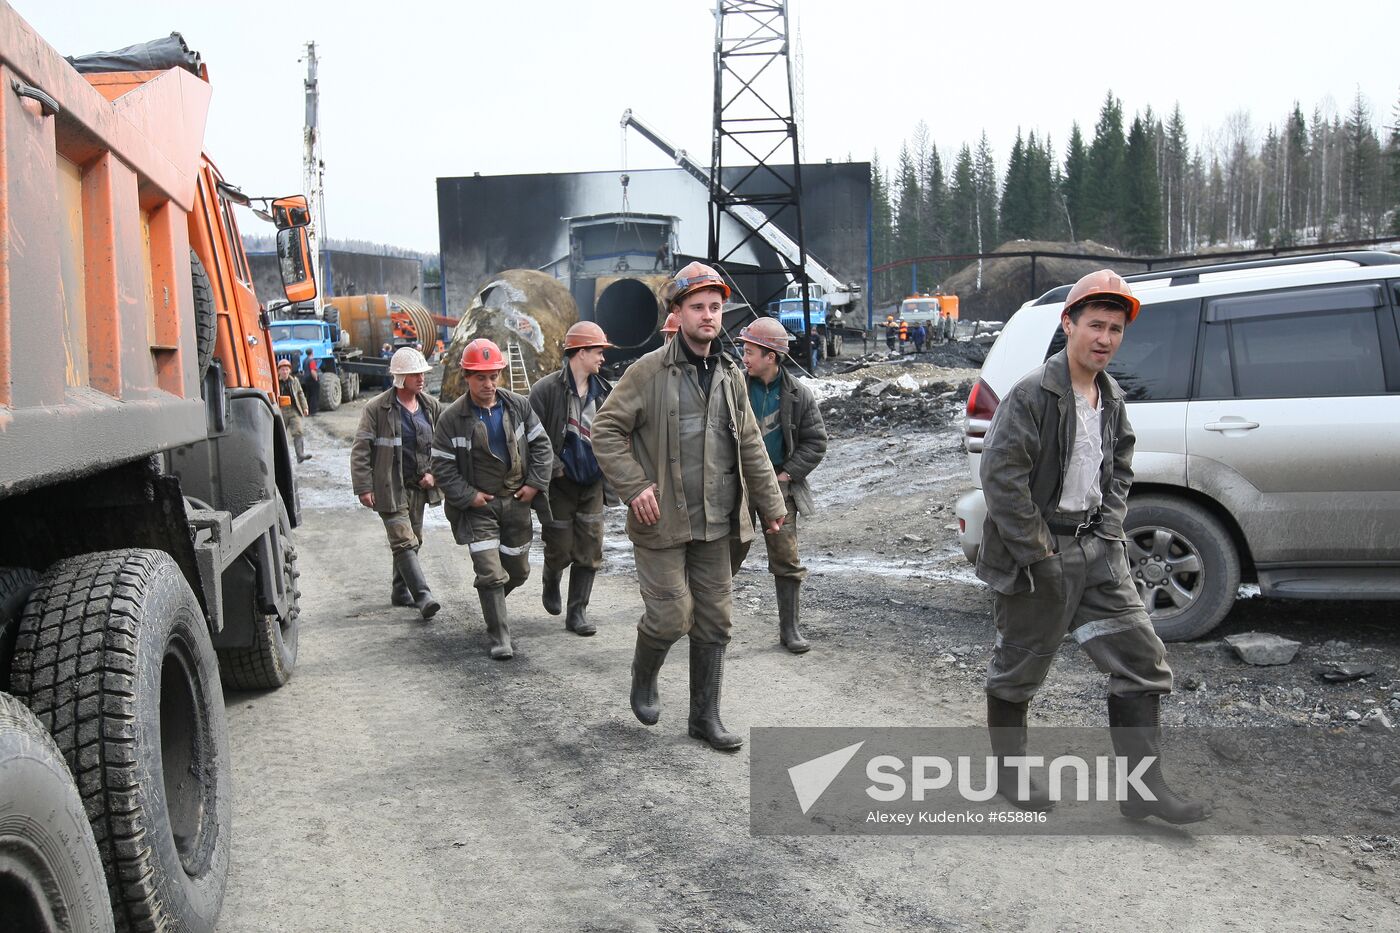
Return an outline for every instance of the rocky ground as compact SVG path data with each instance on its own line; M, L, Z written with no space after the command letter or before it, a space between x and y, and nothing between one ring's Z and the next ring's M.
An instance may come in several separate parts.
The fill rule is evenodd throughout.
M663 719L651 730L636 722L627 705L628 670L640 600L619 510L608 515L608 563L594 593L598 636L578 639L540 609L538 576L510 599L516 658L490 662L465 551L455 546L439 512L431 513L423 559L445 610L429 624L388 605L389 562L380 523L349 495L347 448L362 402L309 420L313 459L302 469L302 643L298 671L288 687L265 696L227 695L238 793L232 875L221 930L839 930L1400 929L1400 836L1213 836L1149 825L1116 837L769 837L749 835L749 749L723 756L684 736L685 660L679 649L662 671ZM958 412L976 361L906 358L818 375L834 442L814 480L821 513L801 519L802 552L810 570L803 619L814 650L796 658L777 646L773 590L759 548L735 580L735 632L725 684L725 719L731 730L763 725L975 725L983 720L982 676L991 643L990 600L957 547L953 503L969 486ZM1169 646L1180 689L1163 709L1169 724L1274 725L1309 722L1355 731L1374 709L1400 722L1400 629L1393 625L1394 605L1278 602L1245 598L1209 640ZM1086 657L1067 645L1036 705L1037 725L1104 725L1103 680ZM1222 639L1256 629L1302 643L1291 664L1260 668L1243 663ZM915 386L841 401L862 384L906 378ZM1373 669L1366 677L1333 684L1319 674L1342 664Z

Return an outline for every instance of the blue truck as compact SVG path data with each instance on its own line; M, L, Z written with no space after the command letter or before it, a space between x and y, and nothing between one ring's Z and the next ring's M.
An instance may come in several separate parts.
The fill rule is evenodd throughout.
M819 338L824 338L823 355L827 357L839 356L842 348L842 335L840 331L843 321L843 314L839 308L833 308L832 303L826 298L820 285L813 283L808 285L808 302L811 325ZM800 359L811 358L810 345L805 336L805 326L800 283L788 285L785 297L768 305L769 316L777 317L786 329L795 336L793 355Z
M315 361L315 369L319 376L316 387L318 410L334 411L342 402L354 399L359 391L360 375L347 369L345 364L359 358L363 351L350 345L346 334L339 326L339 320L334 308L325 307L325 320L303 312L291 312L291 316L280 316L289 313L285 309L273 312L276 318L270 322L269 334L277 360L291 360L294 373L299 374L305 370L308 358Z

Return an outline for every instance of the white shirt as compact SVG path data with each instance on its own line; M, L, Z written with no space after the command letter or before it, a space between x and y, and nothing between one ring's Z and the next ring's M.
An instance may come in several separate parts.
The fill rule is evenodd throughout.
M1102 436L1102 392L1097 406L1091 406L1086 398L1075 392L1076 427L1073 447L1064 479L1058 509L1064 512L1092 511L1102 503L1100 476L1103 459Z

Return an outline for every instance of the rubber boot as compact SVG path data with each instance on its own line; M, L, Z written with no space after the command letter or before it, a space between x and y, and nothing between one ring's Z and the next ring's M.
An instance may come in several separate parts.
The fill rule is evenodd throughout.
M725 645L705 644L690 641L690 673L691 703L689 723L689 736L707 741L715 750L732 751L742 747L743 739L740 735L728 732L721 721L719 710L722 686Z
M293 439L298 462L303 462L312 458L310 454L306 454L304 444L304 437L298 436Z
M1170 824L1180 825L1201 821L1210 816L1211 810L1206 804L1189 800L1177 794L1166 784L1161 767L1160 721L1160 696L1156 694L1140 694L1124 697L1109 695L1108 708L1112 739L1116 754L1126 760L1130 774L1144 757L1152 756L1153 761L1143 772L1141 781L1156 799L1151 801L1143 799L1129 788L1129 800L1120 801L1120 812L1129 819L1141 820L1153 815Z
M575 564L570 571L566 623L566 629L580 636L590 636L596 633L596 626L587 619L587 610L595 577L595 571Z
M1054 805L1046 789L1033 774L1030 778L1027 797L1019 797L1019 769L1004 764L1004 758L1025 756L1027 747L1027 726L1028 702L1015 703L987 694L987 720L993 753L997 758L997 793L1014 806L1024 810L1040 812L1052 809Z
M416 607L416 601L408 589L396 565L392 579L391 602L392 606L407 607Z
M561 613L562 609L560 588L563 574L554 574L547 567L543 573L542 605L545 610L551 615L557 616Z
M671 645L661 645L639 632L637 638L632 667L631 706L636 718L645 725L655 725L659 718L660 704L657 680L659 672Z
M783 577L775 577L780 630L780 642L790 653L799 654L807 652L810 646L799 630L798 626L800 611L800 595L801 581Z
M417 551L412 549L406 549L394 553L394 563L399 575L414 598L414 605L418 608L420 615L424 620L430 619L440 610L440 605L433 596L423 574Z
M483 617L491 643L490 656L493 660L506 660L514 657L508 628L504 586L478 589Z

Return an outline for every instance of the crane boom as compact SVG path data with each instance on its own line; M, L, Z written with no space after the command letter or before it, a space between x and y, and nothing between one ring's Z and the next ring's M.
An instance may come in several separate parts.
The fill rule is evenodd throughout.
M734 216L786 260L790 268L798 266L800 254L797 244L779 228L760 210L750 205L732 205L731 211ZM712 183L709 171L689 157L685 150L676 147L654 130L639 120L630 108L623 113L620 124L624 129L631 127L656 146L680 167L708 189ZM843 306L853 303L858 288L843 282L833 273L809 255L805 267L809 280L822 288L825 298L834 306ZM728 194L728 190L721 184L720 189Z

